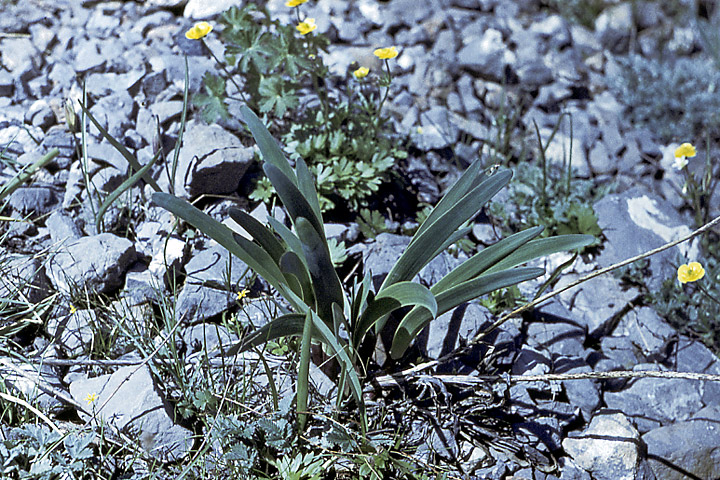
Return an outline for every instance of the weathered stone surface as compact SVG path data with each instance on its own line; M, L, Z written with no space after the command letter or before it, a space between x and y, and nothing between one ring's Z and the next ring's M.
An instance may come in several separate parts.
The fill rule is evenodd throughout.
M690 229L675 210L663 200L638 190L632 189L619 194L611 194L595 203L594 208L598 218L598 224L607 238L603 250L597 259L599 266L604 267L651 250L689 233ZM695 240L682 244L649 257L652 276L645 279L650 289L658 289L666 278L673 278L676 274L674 264L678 254L690 259L699 258L700 253Z
M243 146L237 137L218 125L204 125L200 123L191 121L187 125L179 157L175 180L176 194L187 197L195 197L202 194L229 194L238 188L241 179L254 157L253 149ZM165 185L169 184L167 174L163 173L160 181Z
M654 472L657 479L670 480L683 480L689 478L700 478L705 479L716 478L720 477L720 429L718 425L720 421L720 409L716 406L701 409L688 420L652 430L642 435L642 440L647 446L648 461Z
M639 434L622 413L613 413L595 416L586 430L577 436L566 438L562 443L565 450L577 464L591 473L593 480L655 480L654 475L642 457L639 446Z
M73 289L81 289L87 288L98 293L106 293L121 286L123 282L122 276L127 269L136 259L136 252L132 242L109 233L103 233L98 235L82 238L68 245L66 249L61 250L48 262L47 269L48 276L55 287L59 290L68 293Z
M86 397L90 394L95 394L98 398L88 410L92 411L92 415L80 412L83 418L92 422L103 422L137 439L144 449L162 462L171 462L180 460L188 454L193 444L193 435L191 431L173 423L169 405L159 396L148 366L131 366L119 368L113 375L102 375L97 377L75 380L70 385L70 393L79 404L86 404Z

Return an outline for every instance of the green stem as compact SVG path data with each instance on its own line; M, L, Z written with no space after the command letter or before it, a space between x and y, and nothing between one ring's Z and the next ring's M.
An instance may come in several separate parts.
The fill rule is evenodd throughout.
M697 286L702 293L706 296L713 302L719 305L720 305L720 301L708 292L707 291L703 286L698 283Z
M243 91L236 81L233 78L231 74L224 63L220 61L214 53L209 47L203 38L201 40L204 46L216 62L224 72L228 80L230 80L236 88L241 97L245 103L248 103Z
M385 65L387 73L387 84L385 92L378 106L374 124L374 129L376 136L379 129L380 118L383 106L388 97L392 78L391 72L387 58L385 61Z

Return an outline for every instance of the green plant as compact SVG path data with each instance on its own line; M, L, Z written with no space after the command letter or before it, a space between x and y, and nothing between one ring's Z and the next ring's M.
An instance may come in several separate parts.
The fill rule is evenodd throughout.
M645 300L653 306L660 316L666 320L682 334L701 339L716 355L720 353L720 297L720 291L718 280L720 280L720 263L714 255L707 255L705 259L705 278L695 283L680 284L677 278L669 278L663 282L662 287L657 291L646 291ZM686 260L678 256L676 261L678 266Z
M709 220L710 214L710 207L713 195L718 182L718 173L710 159L710 154L706 151L704 166L698 178L688 167L689 162L688 158L696 157L696 151L694 146L689 143L685 143L676 149L674 153L675 159L674 168L680 170L685 178L684 184L681 190L683 196L692 208L696 227L703 225ZM709 149L709 140L706 145Z
M337 359L342 370L339 380L338 404L342 401L347 387L358 406L363 407L361 374L368 359L361 357L359 348L369 332L379 333L386 328L388 315L404 307L412 306L394 331L390 353L393 358L400 358L418 333L437 315L485 294L542 275L543 269L517 266L531 259L559 251L576 249L587 245L594 239L586 234L532 240L542 232L542 227L532 228L507 238L475 255L443 278L429 289L410 280L432 259L468 233L469 229L459 227L476 215L486 202L510 181L511 171L500 171L489 177L482 173L479 162L474 163L440 201L420 227L378 290L372 293L369 271L346 293L331 262L318 197L312 177L301 157L293 170L264 125L248 107L242 106L243 118L256 140L265 160L263 169L273 184L292 221L295 232L269 217L269 228L239 209L231 209L230 216L253 237L253 242L234 234L226 227L188 203L169 194L155 193L152 200L208 235L244 261L286 299L295 311L281 316L249 335L229 353L252 348L273 339L289 335L302 337L297 389L297 407L301 430L306 420L310 347L313 341L321 342Z
M716 93L720 82L720 72L711 59L701 56L681 57L674 59L649 59L639 55L632 55L628 57L619 59L618 77L609 79L609 85L616 96L623 99L627 107L628 121L634 125L648 127L663 143L691 138L704 138L706 134L714 137L720 127L720 96Z
M392 167L407 155L398 145L397 135L390 133L381 110L388 96L391 78L388 60L397 54L396 50L384 56L386 73L379 77L378 86L386 90L381 98L370 89L365 76L355 75L357 81L348 89L346 94L329 97L323 84L329 82L328 71L319 54L329 44L326 37L306 29L283 24L271 18L266 10L249 3L241 9L231 8L222 16L220 23L223 27L220 37L226 48L225 60L215 58L223 73L223 77L209 73L204 76L204 92L194 96L194 103L200 108L204 119L209 122L229 117L228 101L238 101L260 111L272 131L280 133L286 153L293 162L300 157L307 161L310 171L316 178L322 212L334 209L339 203L355 213L387 178ZM274 195L273 185L265 179L260 179L250 196L252 200L270 202ZM306 95L307 87L314 90L318 102L307 101L299 118L286 119L288 112L297 109L301 96ZM227 92L227 81L231 82L242 97L238 98ZM295 9L301 26L299 8Z

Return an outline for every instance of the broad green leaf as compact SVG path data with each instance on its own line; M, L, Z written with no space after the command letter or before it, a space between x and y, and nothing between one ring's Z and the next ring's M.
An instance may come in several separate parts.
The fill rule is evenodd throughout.
M275 188L278 195L293 221L295 225L299 217L307 219L316 230L319 236L324 239L325 235L323 226L320 218L316 216L310 204L305 198L296 185L281 171L272 164L267 163L263 165L263 169Z
M152 159L144 166L127 179L110 194L105 199L103 203L100 207L96 215L96 227L97 231L100 231L100 225L106 211L115 201L120 195L129 189L138 182L143 175L151 168L160 156L161 151L158 151Z
M538 236L542 232L543 226L530 228L501 240L493 245L484 249L473 256L454 269L446 275L429 289L435 294L437 294L474 277L482 273L489 268L509 255L521 246Z
M494 273L472 279L457 285L437 295L437 315L441 315L464 303L475 299L490 292L535 278L543 274L544 270L540 268L525 267ZM413 340L428 323L432 320L433 316L426 309L415 307L403 318L395 333L390 353L392 358L399 359Z
M225 352L225 356L231 356L240 353L261 345L269 341L285 337L302 335L305 318L305 313L291 313L276 318L245 336L242 340L229 348Z
M342 286L332 263L327 245L308 220L300 216L296 221L296 231L303 245L303 249L314 288L318 315L332 325L332 313L331 306L334 301L339 305L344 305L344 295Z
M103 137L126 159L134 171L138 171L142 169L142 165L138 161L124 146L108 133L106 129L98 122L85 106L82 102L79 103L85 114L98 129ZM157 192L161 192L160 188L153 178L146 172L142 178Z
M443 252L449 247L454 244L467 235L472 231L472 227L466 227L461 229L454 232L447 239L436 251L430 258L434 258L439 255Z
M295 253L301 259L306 266L307 264L301 242L297 236L287 227L273 217L268 217L268 222L273 229L285 243L289 249Z
M322 216L317 191L315 187L315 182L304 160L300 156L296 161L296 170L298 181L298 187L310 205L316 216L322 224Z
M353 343L357 348L365 334L374 324L387 315L398 309L409 306L414 306L417 308L424 308L433 318L437 313L438 306L435 298L428 288L418 283L408 281L396 283L382 290L367 307L362 314L353 335Z
M487 270L486 273L491 273L511 268L524 263L533 259L549 255L558 252L578 249L587 246L596 240L594 236L582 234L570 234L546 238L535 239L520 247L511 254L500 261Z
M243 104L240 108L243 119L254 137L263 156L263 160L274 166L282 172L293 184L297 186L298 179L287 160L284 156L277 142L270 134L265 126L250 108Z
M471 190L477 186L480 180L484 179L485 177L481 170L481 162L478 160L471 164L435 207L433 208L431 212L419 228L414 237L413 240L426 230L433 223L444 214Z
M269 254L256 244L242 237L235 239L231 230L227 227L187 202L165 192L155 192L152 197L154 203L181 218L217 242L243 261L254 271L261 276L282 295L299 311L305 311L306 307L300 298L295 295L288 287L282 273Z
M290 274L294 276L300 284L303 301L309 306L315 306L315 299L314 292L306 265L302 261L294 252L288 251L282 255L279 263L281 271L285 274Z
M509 182L512 174L508 169L499 172L483 181L450 207L428 227L421 232L416 233L409 245L393 267L383 283L381 289L400 281L411 280L433 257L438 250L457 229L462 224L477 214L484 204Z
M229 216L240 226L272 257L276 264L279 263L281 257L286 250L282 244L280 243L271 230L249 214L235 207L229 209Z

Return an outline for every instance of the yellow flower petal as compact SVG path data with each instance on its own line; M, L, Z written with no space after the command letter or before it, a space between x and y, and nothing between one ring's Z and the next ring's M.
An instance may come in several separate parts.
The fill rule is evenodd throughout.
M698 262L692 262L690 263L681 265L678 269L677 275L679 282L683 284L697 281L704 277L705 271L701 264Z
M369 72L369 68L365 67L360 67L354 71L353 74L357 79L361 79L367 76Z
M202 21L197 23L185 33L186 38L193 40L197 40L203 38L209 34L213 30L213 26L209 23L205 21Z
M391 59L397 57L399 53L398 52L395 46L390 46L392 47L381 48L374 50L374 55L381 59Z
M298 24L296 28L303 36L311 32L317 28L315 24L315 18L307 18L306 20Z
M288 7L294 7L298 6L307 2L309 0L289 0L284 4Z
M674 155L676 158L685 157L692 157L696 156L696 149L692 144L688 143L683 143L675 150Z
M239 301L246 297L248 295L250 291L247 289L243 289L237 293L237 300Z
M98 395L95 393L90 393L85 397L85 401L90 405L98 400Z

